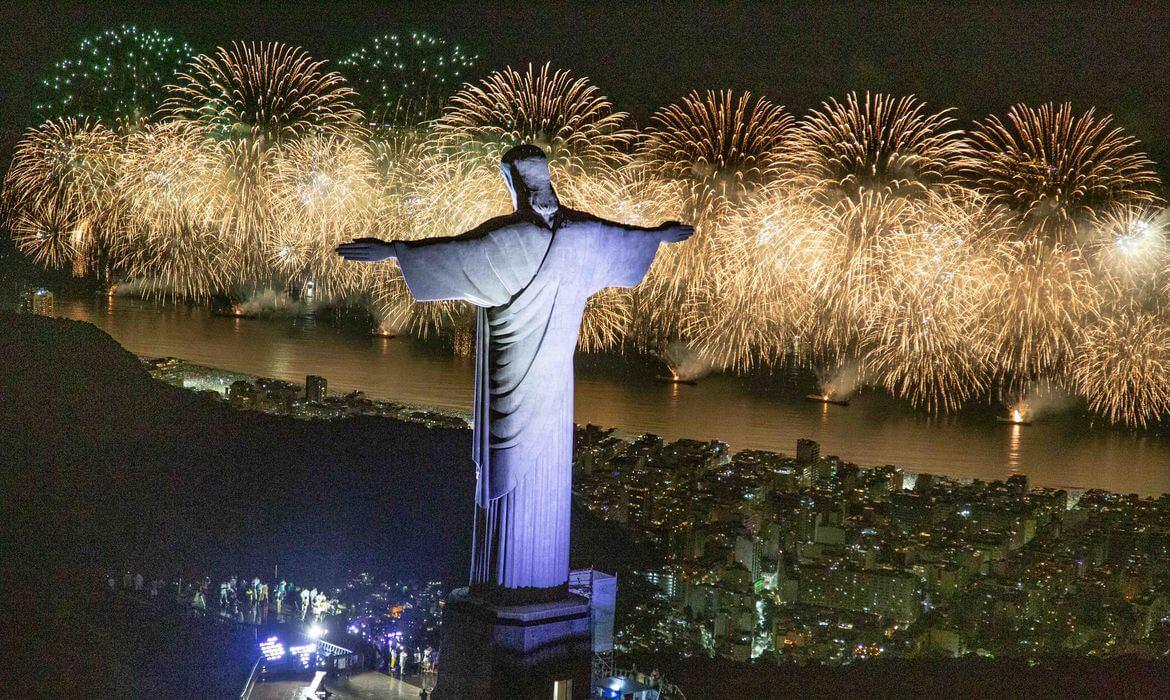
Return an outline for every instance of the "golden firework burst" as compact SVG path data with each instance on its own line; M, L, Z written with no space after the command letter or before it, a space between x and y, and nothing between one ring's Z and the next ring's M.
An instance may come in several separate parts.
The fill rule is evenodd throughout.
M803 186L816 191L821 199L832 206L840 198L853 199L874 195L915 196L931 192L944 192L957 186L969 151L969 144L946 110L931 113L924 102L912 96L897 98L887 94L849 93L842 102L831 98L799 122L797 156Z
M1116 205L1152 203L1159 181L1147 156L1140 151L1137 140L1112 124L1112 116L1100 116L1092 109L1078 115L1068 103L1057 105L1050 103L1035 107L1020 104L1012 107L1004 119L992 115L976 125L971 137L975 147L969 171L977 189L994 202L1019 216L1021 235L1036 235L1061 242L1076 242L1081 228Z
M1072 385L1088 404L1089 408L1112 421L1135 427L1144 427L1170 414L1170 326L1163 317L1136 310L1127 310L1114 317L1101 317L1089 324L1080 337L1069 370Z

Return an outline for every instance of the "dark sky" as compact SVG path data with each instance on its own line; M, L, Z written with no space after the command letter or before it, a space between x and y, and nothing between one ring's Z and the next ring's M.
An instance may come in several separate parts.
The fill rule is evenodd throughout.
M479 52L483 67L550 61L590 77L623 109L642 116L693 88L731 87L764 93L798 112L854 88L918 94L937 106L954 106L965 120L1004 110L1016 101L1069 100L1116 114L1120 123L1141 138L1166 172L1170 159L1170 7L1164 3L910 3L613 3L591 2L549 3L297 2L205 2L83 1L35 2L12 0L1 11L0 65L8 72L0 86L5 146L30 121L33 86L57 58L75 49L80 38L121 22L161 28L204 50L233 39L278 40L299 44L322 57L339 57L373 35L416 28L443 35Z

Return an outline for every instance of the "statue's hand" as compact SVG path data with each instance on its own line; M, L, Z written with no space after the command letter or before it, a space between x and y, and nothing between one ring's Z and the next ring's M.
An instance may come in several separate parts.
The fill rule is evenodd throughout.
M660 234L662 242L667 243L677 243L686 241L693 235L694 231L693 226L682 224L678 222L668 222L662 225Z
M362 237L336 247L336 253L346 260L360 262L381 262L395 257L395 248L393 244L373 237Z

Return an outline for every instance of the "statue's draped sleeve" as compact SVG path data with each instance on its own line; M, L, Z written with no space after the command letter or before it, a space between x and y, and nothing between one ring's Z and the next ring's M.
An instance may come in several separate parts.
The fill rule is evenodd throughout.
M548 245L548 238L535 235L531 225L502 223L494 219L466 234L458 236L394 242L395 254L406 285L416 301L461 300L482 307L498 306L504 304L530 281L538 268Z
M595 258L591 266L592 283L591 290L597 291L607 287L634 287L642 281L651 266L661 242L658 230L624 225L599 220L593 249Z

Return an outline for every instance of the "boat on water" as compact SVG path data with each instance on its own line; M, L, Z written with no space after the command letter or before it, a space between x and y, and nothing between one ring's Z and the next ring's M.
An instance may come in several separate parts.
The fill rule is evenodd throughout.
M1013 410L1010 416L997 416L996 418L997 422L1016 425L1027 426L1031 425L1032 421L1025 416L1019 409L1013 409Z
M821 403L842 406L849 406L851 402L847 399L838 399L828 395L809 394L804 397L808 400Z
M697 385L697 381L695 380L680 378L675 376L660 375L655 378L656 380L661 382L674 384Z
M212 315L222 317L232 318L253 319L257 318L257 314L243 312L233 309L217 309L212 312Z

